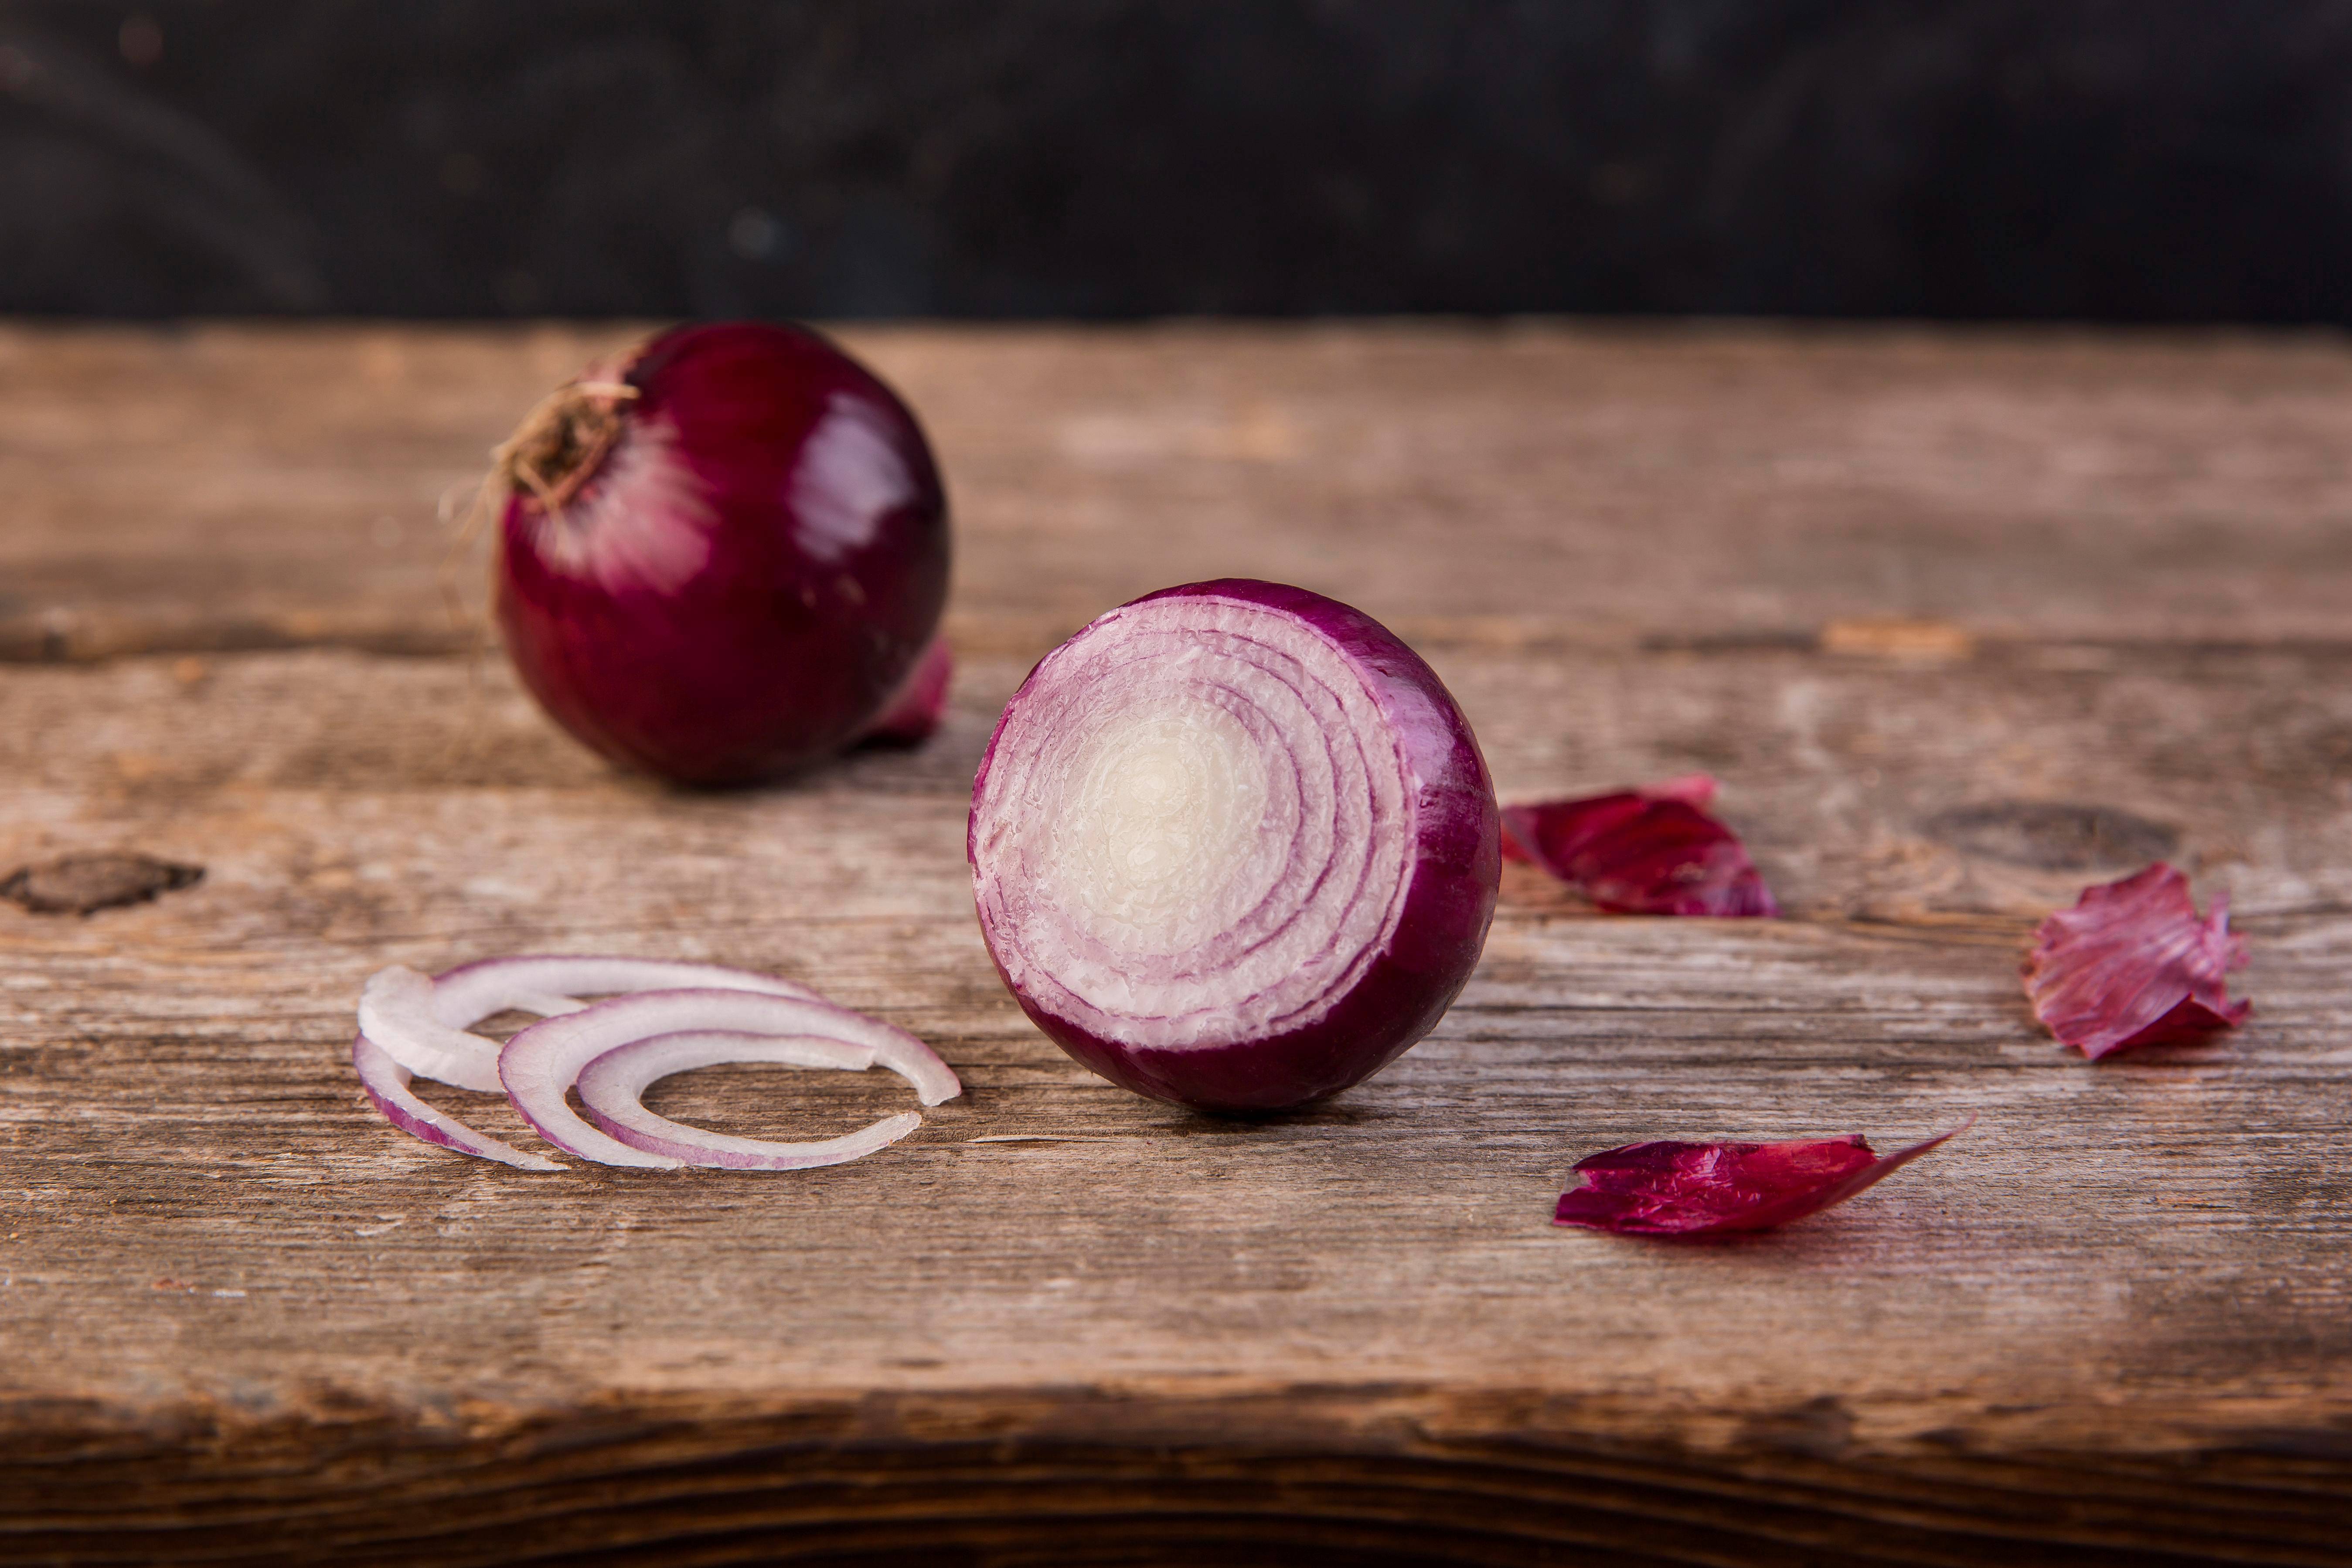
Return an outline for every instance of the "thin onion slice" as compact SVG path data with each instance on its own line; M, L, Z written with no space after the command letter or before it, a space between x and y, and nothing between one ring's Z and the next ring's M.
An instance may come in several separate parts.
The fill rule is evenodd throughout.
M641 1099L649 1084L671 1075L709 1066L741 1063L768 1063L806 1068L861 1070L875 1065L874 1047L820 1037L762 1036L734 1031L703 1030L649 1037L606 1051L588 1064L576 1081L579 1097L594 1124L632 1148L673 1158L688 1165L751 1170L805 1169L840 1163L869 1154L904 1137L921 1124L920 1115L909 1111L887 1117L848 1135L816 1142L777 1142L719 1134L677 1122L646 1109Z
M565 1095L590 1063L607 1052L653 1037L689 1031L734 1031L773 1036L814 1037L873 1049L875 1061L907 1078L926 1105L961 1095L961 1087L953 1071L920 1041L895 1027L822 1000L719 989L649 990L611 998L573 1014L545 1019L515 1034L499 1055L499 1076L517 1110L550 1142L580 1157L626 1168L677 1169L684 1160L635 1148L584 1121L570 1109Z
M479 1092L499 1093L499 1043L469 1032L472 1025L507 1010L549 1014L578 1010L577 994L604 994L657 988L711 987L815 1000L815 993L793 982L723 966L693 963L601 956L519 955L462 965L433 977L397 964L371 976L362 994L359 1028L395 1061L415 1074Z
M426 1142L532 1172L560 1172L565 1167L543 1157L528 1153L467 1127L420 1100L410 1089L411 1073L364 1033L355 1037L352 1059L362 1086L379 1110L394 1126Z

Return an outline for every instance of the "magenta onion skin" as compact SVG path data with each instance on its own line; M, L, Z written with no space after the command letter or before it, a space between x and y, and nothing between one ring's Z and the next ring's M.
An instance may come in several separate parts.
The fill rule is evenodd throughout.
M1056 654L1039 663L1001 719L975 780L972 832L968 841L984 937L999 973L1033 1022L1075 1059L1104 1078L1141 1095L1208 1111L1243 1115L1279 1112L1325 1099L1363 1080L1401 1055L1433 1027L1456 997L1477 963L1494 909L1500 876L1500 822L1491 780L1468 722L1434 673L1421 658L1372 618L1349 606L1302 589L1244 578L1171 587L1123 606L1064 645L1066 650L1135 606L1178 599L1229 602L1276 612L1324 639L1361 679L1391 741L1405 785L1403 831L1410 840L1401 911L1359 977L1327 1012L1295 1027L1164 1047L1119 1039L1076 1018L1077 1008L1049 1004L1015 979L1007 939L991 911L1003 907L982 837L982 807L1001 746L1019 710L1054 679Z
M935 460L913 415L887 385L833 345L810 331L768 323L731 322L680 328L652 340L614 373L581 383L621 388L605 401L618 433L556 489L553 510L530 484L515 483L503 508L495 606L514 668L543 709L575 737L616 763L683 784L724 786L782 777L837 752L877 719L907 681L937 629L949 574L948 509Z

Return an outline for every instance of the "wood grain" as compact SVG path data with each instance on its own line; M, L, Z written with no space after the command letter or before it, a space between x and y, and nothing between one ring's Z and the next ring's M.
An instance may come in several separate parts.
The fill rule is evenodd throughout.
M2352 1563L2352 486L2336 435L2352 411L2352 356L2328 342L1496 328L887 331L856 340L921 406L947 458L960 514L954 708L924 751L860 756L790 789L681 795L613 773L555 734L445 614L434 506L537 389L614 334L342 329L0 332L0 472L16 496L0 560L0 866L116 848L205 867L201 883L82 919L0 908L0 1560L44 1562L2176 1563ZM1365 605L1412 636L1465 704L1507 797L1709 770L1791 919L1770 923L1611 920L1514 868L1483 967L1438 1032L1382 1076L1320 1109L1260 1126L1192 1117L1095 1081L1034 1033L994 980L972 925L960 840L971 772L998 707L1052 639L1134 591L1231 570L1293 577ZM710 958L800 976L932 1040L971 1089L882 1157L792 1177L494 1169L400 1138L369 1113L343 1063L358 984L373 968L536 948ZM2084 1065L2034 1028L2014 976L2033 919L2155 846L2234 902L2253 945L2252 1023L2215 1045ZM1582 1153L1647 1136L1923 1135L1976 1110L1976 1129L1853 1204L1780 1234L1696 1247L1556 1232L1549 1205ZM664 1085L656 1108L734 1131L818 1134L899 1106L887 1084L739 1068ZM521 1131L500 1104L435 1089L504 1135Z

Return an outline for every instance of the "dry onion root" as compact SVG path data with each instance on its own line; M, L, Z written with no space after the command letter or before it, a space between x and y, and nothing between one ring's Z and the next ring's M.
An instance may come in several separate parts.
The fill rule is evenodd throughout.
M845 1137L811 1142L781 1142L734 1137L685 1126L645 1110L641 1094L656 1079L697 1067L747 1061L856 1071L878 1064L907 1079L926 1105L961 1095L961 1084L942 1060L911 1035L824 1000L795 983L717 965L614 958L519 956L465 965L435 977L396 965L378 973L363 990L352 1059L363 1088L388 1121L425 1142L525 1170L555 1172L562 1166L487 1136L420 1100L409 1088L414 1074L467 1089L504 1090L524 1119L560 1150L604 1163L646 1168L804 1169L859 1158L903 1137L919 1124L919 1115L901 1112ZM509 1009L542 1015L503 1047L469 1030L482 1019ZM565 1096L577 1084L596 1127L572 1112ZM619 993L591 1005L572 994Z

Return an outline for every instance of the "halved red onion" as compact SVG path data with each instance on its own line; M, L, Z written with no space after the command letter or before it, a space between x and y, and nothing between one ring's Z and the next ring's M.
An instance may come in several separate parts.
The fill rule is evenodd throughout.
M1576 1163L1585 1184L1561 1194L1553 1223L1622 1235L1681 1237L1770 1229L1843 1202L1973 1125L1973 1113L1950 1131L1885 1156L1877 1156L1863 1136L1774 1143L1654 1142L1624 1146L1592 1155Z
M589 1064L606 1052L657 1036L688 1032L725 1031L772 1036L813 1037L872 1049L874 1061L909 1079L924 1104L936 1104L962 1092L955 1074L926 1045L900 1029L822 1000L714 989L643 991L609 999L575 1013L543 1020L515 1034L500 1053L499 1074L513 1105L542 1137L566 1152L611 1165L672 1170L686 1163L675 1156L641 1150L590 1125L571 1110L565 1096Z
M461 1088L492 1093L504 1092L498 1070L499 1043L469 1032L472 1025L503 1011L528 1011L546 1016L580 1009L575 994L600 994L656 988L712 987L814 999L816 993L793 982L725 966L683 962L584 955L515 955L461 965L433 977L398 964L378 972L364 985L359 1010L360 1030L410 1072Z
M816 1142L776 1142L725 1135L682 1124L649 1110L641 1102L646 1088L661 1078L703 1067L745 1062L859 1071L875 1065L875 1048L814 1037L777 1037L705 1029L655 1036L610 1049L589 1063L577 1080L576 1089L591 1121L610 1135L635 1149L673 1158L685 1164L738 1169L784 1170L820 1167L860 1158L897 1141L920 1126L921 1116L911 1112L892 1115L845 1136Z
M1345 1089L1399 1056L1436 1024L1475 965L1492 914L1499 874L1498 820L1489 777L1468 724L1433 671L1406 646L1360 611L1298 588L1236 578L1172 588L1112 610L1044 658L1004 710L976 779L968 842L982 930L1000 973L1030 1018L1082 1065L1136 1092L1206 1110L1249 1113L1295 1107Z
M565 1167L541 1156L528 1153L479 1132L421 1100L410 1089L411 1073L362 1032L353 1041L352 1062L363 1088L381 1113L395 1127L426 1142L532 1172L560 1172Z

